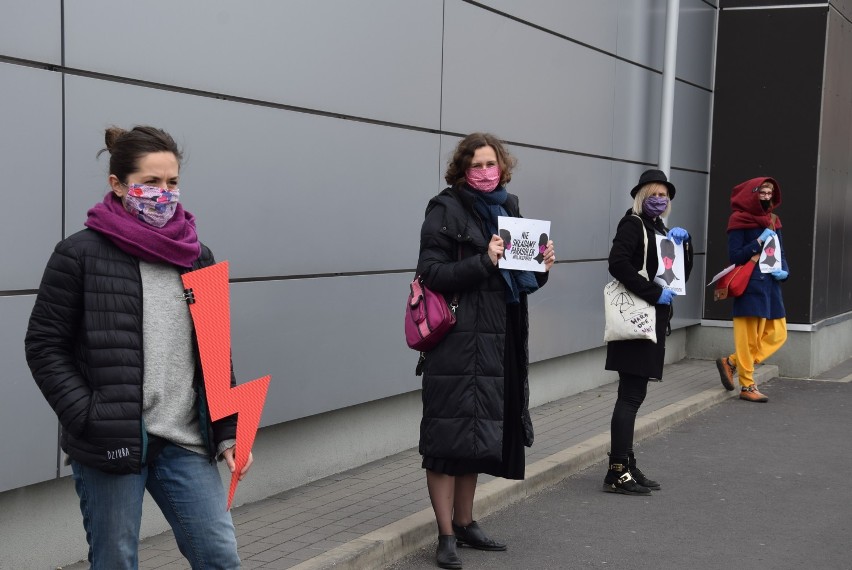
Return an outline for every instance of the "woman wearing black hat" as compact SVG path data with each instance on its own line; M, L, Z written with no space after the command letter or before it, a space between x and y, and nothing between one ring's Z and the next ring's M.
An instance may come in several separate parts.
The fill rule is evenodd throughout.
M610 341L607 346L606 369L619 372L618 396L613 412L611 423L611 450L608 470L604 480L603 491L634 495L646 495L662 487L659 483L648 478L637 468L633 448L634 423L638 410L645 398L649 379L662 379L665 350L665 337L672 311L671 306L675 291L663 287L639 273L642 267L645 242L642 232L646 232L648 247L646 264L648 276L656 275L659 266L655 234L664 235L676 243L684 246L685 279L689 277L693 264L690 235L683 228L677 227L667 230L662 218L669 214L676 190L661 170L648 170L641 175L639 182L630 192L635 202L619 222L609 257L609 272L634 294L656 306L656 343L649 340Z

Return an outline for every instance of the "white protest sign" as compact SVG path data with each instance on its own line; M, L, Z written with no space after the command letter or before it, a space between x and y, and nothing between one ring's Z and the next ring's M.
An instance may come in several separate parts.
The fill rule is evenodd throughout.
M764 242L759 260L759 268L762 273L771 273L774 271L782 269L781 254L781 248L780 241L776 235L768 237Z
M732 264L727 267L715 275L713 277L709 283L708 282L706 286L712 285L717 281L735 269L736 265Z
M662 286L674 290L678 296L686 296L686 286L683 244L677 245L671 240L661 235L655 235L657 245L658 265L657 275L653 277L653 281Z
M501 269L520 270L539 272L546 272L543 254L549 240L551 222L533 219L498 216L498 233L504 241L504 256L500 259L498 264Z

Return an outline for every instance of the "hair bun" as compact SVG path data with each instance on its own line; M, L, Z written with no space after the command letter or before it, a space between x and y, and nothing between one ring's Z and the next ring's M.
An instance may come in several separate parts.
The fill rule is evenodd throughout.
M118 139L122 136L128 132L120 127L112 126L105 129L105 145L108 152L112 153L115 144Z

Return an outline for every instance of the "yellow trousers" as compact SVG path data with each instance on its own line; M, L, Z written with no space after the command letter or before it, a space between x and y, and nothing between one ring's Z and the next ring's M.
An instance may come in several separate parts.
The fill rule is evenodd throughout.
M787 338L786 318L768 319L757 317L733 317L733 326L735 350L728 358L737 368L738 375L741 386L748 387L754 384L753 376L754 365L763 362L778 350L785 342Z

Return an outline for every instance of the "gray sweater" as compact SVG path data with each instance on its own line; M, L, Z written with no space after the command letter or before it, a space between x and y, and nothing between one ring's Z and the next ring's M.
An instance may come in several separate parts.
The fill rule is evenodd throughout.
M147 432L199 454L205 453L198 416L197 397L193 384L195 365L192 342L193 329L189 309L183 298L184 287L178 269L170 265L139 261L143 292L143 334L144 368L143 393L143 419Z

